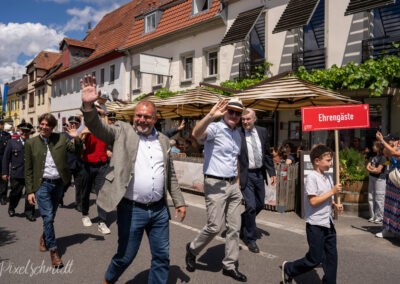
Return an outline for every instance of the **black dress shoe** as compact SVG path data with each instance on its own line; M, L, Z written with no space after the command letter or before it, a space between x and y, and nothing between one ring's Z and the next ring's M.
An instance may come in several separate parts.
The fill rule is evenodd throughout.
M256 243L257 242L250 242L246 243L246 244L250 252L257 253L261 252L260 251L259 248Z
M223 275L229 276L238 281L243 282L247 282L247 277L243 274L240 272L239 272L237 268L233 269L229 269L231 270L223 269Z
M9 209L8 212L9 216L11 217L15 216L15 210L13 209Z
M36 218L32 215L26 215L26 219L30 221L31 222L35 222L36 220Z
M196 256L191 252L190 245L190 241L186 246L186 257L185 255L186 269L190 272L191 272L195 271L196 261Z

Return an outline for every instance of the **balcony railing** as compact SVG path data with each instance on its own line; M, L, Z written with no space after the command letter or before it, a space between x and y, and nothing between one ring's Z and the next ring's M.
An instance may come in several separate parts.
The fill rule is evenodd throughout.
M249 78L254 75L258 73L264 73L269 70L265 70L265 66L264 65L265 59L256 59L258 60L240 62L239 65L239 79Z
M297 52L292 54L292 67L293 71L297 71L300 66L304 66L309 72L313 69L325 69L326 64L325 59L325 48L320 48L322 49L308 50L310 51Z
M400 34L399 36L383 37L370 39L362 41L362 61L364 62L369 59L373 59L384 56L395 55L400 56L400 47L395 47L393 43L400 43Z

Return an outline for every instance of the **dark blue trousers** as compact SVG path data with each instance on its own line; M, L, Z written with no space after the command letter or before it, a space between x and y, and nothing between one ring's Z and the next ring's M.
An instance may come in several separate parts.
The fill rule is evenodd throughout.
M246 186L244 190L242 190L242 194L245 201L245 212L242 213L242 219L241 232L244 239L248 242L255 242L257 238L256 233L257 228L256 225L256 217L259 212L264 208L265 204L265 187L264 180L261 169L257 170L248 172L248 178Z
M321 226L306 224L307 239L309 246L309 250L304 257L295 261L286 263L285 271L289 277L294 277L307 272L315 268L321 263L325 274L323 278L323 283L327 283L331 284L336 283L338 258L337 253L337 247L336 232L333 224L331 221L331 227L328 228Z

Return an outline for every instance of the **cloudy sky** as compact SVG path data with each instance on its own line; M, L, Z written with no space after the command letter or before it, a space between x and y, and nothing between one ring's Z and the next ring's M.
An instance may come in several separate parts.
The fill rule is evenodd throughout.
M3 92L3 83L11 81L13 76L17 79L21 78L26 71L25 66L42 50L58 51L58 44L65 37L77 39L83 39L87 28L87 23L91 22L93 28L102 17L105 14L130 1L131 0L1 0L0 19L0 84L1 92Z

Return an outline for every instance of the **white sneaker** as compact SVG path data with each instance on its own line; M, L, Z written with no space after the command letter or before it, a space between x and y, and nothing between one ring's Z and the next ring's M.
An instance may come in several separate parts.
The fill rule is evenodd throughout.
M102 234L107 235L105 234L110 234L111 232L110 230L104 222L99 222L98 227L98 229Z
M89 217L87 216L83 216L82 219L83 226L88 227L92 226L92 223Z
M378 224L382 224L383 222L383 221L381 218L380 220L378 219L373 221L375 222L373 223Z
M292 283L292 278L288 275L285 273L285 266L287 262L288 261L283 261L282 265L281 266L281 271L282 283L285 284Z
M374 218L370 217L372 218L368 219L368 222L374 223L375 219L374 221Z
M376 237L381 238L393 238L394 236L395 235L391 232L384 229L385 230L383 230L375 235Z

